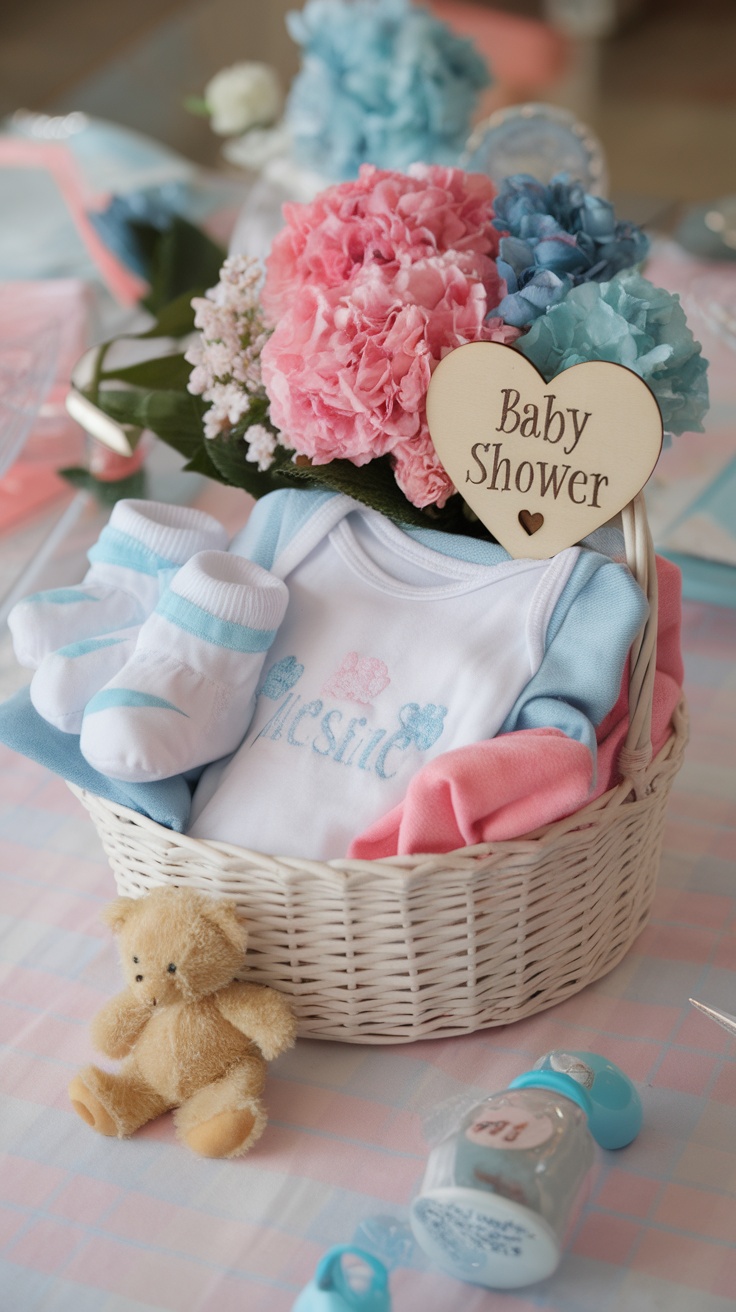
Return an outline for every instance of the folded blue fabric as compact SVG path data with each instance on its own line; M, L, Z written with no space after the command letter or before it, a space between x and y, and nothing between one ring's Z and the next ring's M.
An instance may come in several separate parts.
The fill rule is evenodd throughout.
M148 784L128 784L110 779L93 769L80 753L78 736L61 732L42 719L31 704L28 688L24 688L0 706L0 742L21 754L41 764L70 782L108 800L136 811L177 832L184 832L188 822L191 803L190 788L183 775Z

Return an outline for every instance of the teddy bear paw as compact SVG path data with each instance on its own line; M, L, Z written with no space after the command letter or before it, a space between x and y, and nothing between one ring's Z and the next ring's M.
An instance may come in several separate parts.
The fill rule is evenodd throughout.
M226 1110L191 1128L183 1136L188 1146L195 1152L205 1157L218 1158L235 1156L245 1152L260 1132L259 1116L248 1107L234 1110Z
M111 1116L100 1101L90 1090L79 1075L73 1079L68 1087L68 1092L72 1105L79 1116L89 1125L101 1134L112 1137L117 1137L117 1127Z

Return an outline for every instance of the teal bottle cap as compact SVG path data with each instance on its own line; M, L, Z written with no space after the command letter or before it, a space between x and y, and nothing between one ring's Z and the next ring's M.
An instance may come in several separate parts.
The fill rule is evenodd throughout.
M598 1144L605 1149L616 1149L626 1146L635 1139L641 1128L643 1115L640 1097L631 1080L618 1066L600 1054L580 1050L568 1051L557 1050L542 1057L528 1074L534 1077L546 1077L561 1076L578 1087L586 1096L589 1129Z
M510 1082L509 1088L513 1089L534 1088L544 1088L562 1095L577 1104L588 1116L589 1122L593 1111L591 1101L585 1089L579 1084L570 1075L550 1069L535 1069L524 1073Z

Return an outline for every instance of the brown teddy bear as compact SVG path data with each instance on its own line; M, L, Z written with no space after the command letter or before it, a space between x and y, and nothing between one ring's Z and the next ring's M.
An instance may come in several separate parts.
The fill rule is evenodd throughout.
M141 899L119 898L106 909L104 917L117 935L128 987L105 1006L92 1023L93 1043L106 1057L126 1059L116 1074L89 1065L69 1084L69 1095L76 1112L99 1133L124 1138L158 1115L176 1108L176 1131L192 1150L207 1157L231 1157L244 1153L264 1131L267 1117L260 1098L265 1082L266 1064L294 1045L296 1023L287 999L271 988L234 981L234 974L242 967L248 934L232 903L188 890L160 887Z

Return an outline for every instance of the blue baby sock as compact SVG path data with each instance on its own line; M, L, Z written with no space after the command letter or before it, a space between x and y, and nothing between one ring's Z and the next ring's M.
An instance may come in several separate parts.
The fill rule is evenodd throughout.
M183 565L193 554L210 548L223 550L227 543L226 529L210 516L192 508L135 500L118 501L97 542L87 554L91 566L80 585L35 593L14 606L8 621L19 663L35 670L47 654L67 645L142 623L156 605L159 595L158 570Z
M285 613L289 593L284 583L250 561L223 552L205 551L192 558L174 577L154 611L142 625L133 655L117 675L88 702L79 739L82 754L94 768L114 779L140 783L164 779L231 753L242 739L252 716L256 690L264 660Z

